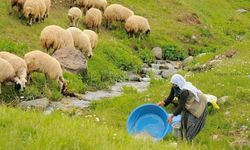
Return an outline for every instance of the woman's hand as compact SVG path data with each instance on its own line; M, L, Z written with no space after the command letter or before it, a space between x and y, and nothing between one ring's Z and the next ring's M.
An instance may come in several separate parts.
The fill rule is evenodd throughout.
M164 106L165 104L165 102L163 101L161 101L156 104L159 106Z
M168 118L167 122L170 123L172 122L174 115L172 115Z

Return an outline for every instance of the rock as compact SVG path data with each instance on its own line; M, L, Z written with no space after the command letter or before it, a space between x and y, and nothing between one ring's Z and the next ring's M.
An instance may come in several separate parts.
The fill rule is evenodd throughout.
M63 68L68 71L72 73L81 74L83 74L87 72L87 61L82 52L78 50L72 49L63 48L56 51L53 55L53 57L57 59L60 63L62 67Z
M149 72L153 69L147 68L142 68L141 73L144 74L149 74Z
M156 75L161 75L162 71L162 70L157 69L153 69L153 73Z
M186 65L191 62L193 61L193 56L191 56L187 57L185 60L184 58L183 64Z
M162 64L169 63L169 61L163 60L156 60L155 59L154 64Z
M236 12L241 13L247 13L248 11L248 10L240 8L241 9L237 9Z
M154 69L159 69L160 64L151 64L151 67Z
M149 65L145 63L143 64L143 68L149 68Z
M224 96L222 97L218 100L220 103L225 103L229 97L228 96Z
M149 82L150 80L150 78L148 78L144 77L146 78L141 78L140 81L143 82Z
M177 72L177 70L164 70L161 75L163 77L161 78L167 79L168 78Z
M162 70L168 70L169 68L169 66L167 65L163 65L159 66L159 69Z
M129 82L130 81L140 81L140 76L131 72L127 72Z
M156 59L161 60L162 60L162 49L160 47L156 47L152 49L152 51Z
M201 57L207 54L208 53L202 53L196 56L197 58L200 57Z
M40 98L42 99L38 99L29 101L23 101L19 104L19 108L20 107L24 109L29 109L33 108L35 109L44 110L48 107L49 103L49 100L46 98Z

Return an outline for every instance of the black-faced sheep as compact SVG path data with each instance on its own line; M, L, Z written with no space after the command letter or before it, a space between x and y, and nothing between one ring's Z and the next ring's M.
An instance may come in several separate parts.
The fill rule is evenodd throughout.
M143 35L148 35L150 32L150 28L149 23L147 19L143 17L134 15L134 16L129 17L126 21L125 26L125 28L130 38L132 36L134 37L135 34L139 34L139 38L143 38L145 36Z
M98 9L94 8L90 8L92 9L89 9L86 13L85 21L88 29L93 29L98 32L99 32L99 27L101 26L102 18L102 12Z
M76 49L78 49L83 52L84 55L90 58L93 56L92 48L91 45L90 40L87 34L84 33L79 29L75 27L71 27L66 30L69 31L72 35L74 41L74 45Z
M134 15L134 12L128 8L125 7L119 4L112 4L110 5L106 8L104 12L104 16L106 20L106 26L107 28L111 28L112 26L112 22L114 21L118 21L125 22L130 16Z
M34 72L40 72L45 74L47 80L48 79L54 79L58 82L60 89L61 93L65 94L64 93L66 92L67 86L63 76L63 71L60 64L56 59L49 55L43 52L38 50L33 50L35 51L27 52L29 53L25 54L24 59L26 62L28 69L28 80L32 79L31 78L31 73Z
M8 52L3 52L5 51L1 52L0 53L0 58L1 58L7 61L11 64L14 69L15 73L15 76L20 80L21 90L22 91L25 87L25 85L27 81L26 79L27 75L27 66L25 60L15 55Z
M53 52L50 54L53 54L57 49L64 48L74 48L74 41L72 36L70 32L58 26L54 25L50 25L46 27L41 31L40 38L40 42L42 47L46 49L49 54L49 52L50 49L53 49Z

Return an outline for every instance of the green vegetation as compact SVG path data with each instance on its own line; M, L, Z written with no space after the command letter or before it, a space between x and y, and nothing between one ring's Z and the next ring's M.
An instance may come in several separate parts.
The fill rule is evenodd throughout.
M224 59L219 66L212 70L196 74L187 79L206 93L214 94L219 97L226 95L230 98L225 102L219 104L221 109L217 111L211 111L208 115L205 128L196 138L192 144L181 141L177 141L177 149L233 149L232 145L240 150L240 146L237 141L250 141L249 126L250 78L249 58L250 54L249 48L250 42L249 29L250 13L239 13L235 11L239 8L250 9L250 4L248 0L233 1L229 0L202 0L198 2L194 0L135 0L110 0L109 3L120 3L134 10L136 14L148 17L152 30L150 36L144 40L128 39L125 31L121 28L121 24L117 23L111 32L102 27L99 34L99 43L94 52L94 57L88 61L88 73L83 77L65 72L65 77L69 85L69 90L76 92L83 93L87 90L93 90L105 88L117 81L127 78L124 71L138 72L144 62L148 63L152 61L152 55L149 50L156 46L162 47L164 51L164 57L168 59L182 59L186 57L188 50L192 50L194 56L204 52L208 54L196 58L188 67L205 63L218 54L233 49L237 51L236 56L231 59ZM170 85L168 80L152 80L148 91L139 94L133 88L125 87L123 96L103 100L93 103L81 116L70 116L57 111L48 117L39 112L31 111L23 111L18 109L1 106L0 113L0 149L130 149L163 149L172 148L171 143L176 141L174 137L168 136L162 141L156 143L151 141L137 140L127 134L126 127L126 119L133 108L145 103L155 103L166 98L169 92ZM8 16L9 6L9 0L4 0L0 5L0 49L12 52L22 56L27 52L36 49L43 50L39 44L39 33L46 25L56 24L66 28L68 23L67 16L67 8L59 4L52 8L49 19L42 23L29 27L24 25L24 21L19 21L16 15ZM33 75L34 81L23 93L16 93L11 85L2 87L1 99L9 103L17 100L19 95L24 95L27 100L45 96L55 101L62 97L54 81L45 81L44 75L37 73ZM167 112L172 112L174 108L168 105ZM250 147L243 146L243 150ZM101 121L96 121L97 116ZM248 127L244 131L243 126ZM186 74L185 70L180 73ZM85 27L81 25L81 30Z

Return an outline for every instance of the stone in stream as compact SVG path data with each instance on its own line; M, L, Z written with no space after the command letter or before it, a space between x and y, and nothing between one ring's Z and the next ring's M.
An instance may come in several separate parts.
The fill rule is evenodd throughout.
M183 65L186 65L192 62L193 60L193 56L191 56L187 57L185 60L184 58Z
M165 64L170 62L166 60L165 60L156 60L155 59L154 64Z
M173 75L173 74L177 73L177 70L164 70L161 75L162 77L162 78L166 79Z
M40 110L44 110L48 107L49 103L49 100L46 98L40 98L42 99L38 99L29 101L22 101L19 105L20 108L25 109L30 109L32 108Z
M167 65L160 65L159 68L161 70L168 70L169 68L169 66Z
M156 47L152 49L152 53L153 53L156 59L161 60L162 60L162 49L160 47Z
M129 82L130 81L140 81L140 78L142 78L138 75L131 72L127 72Z
M149 74L152 69L150 68L142 68L141 73L144 74Z

